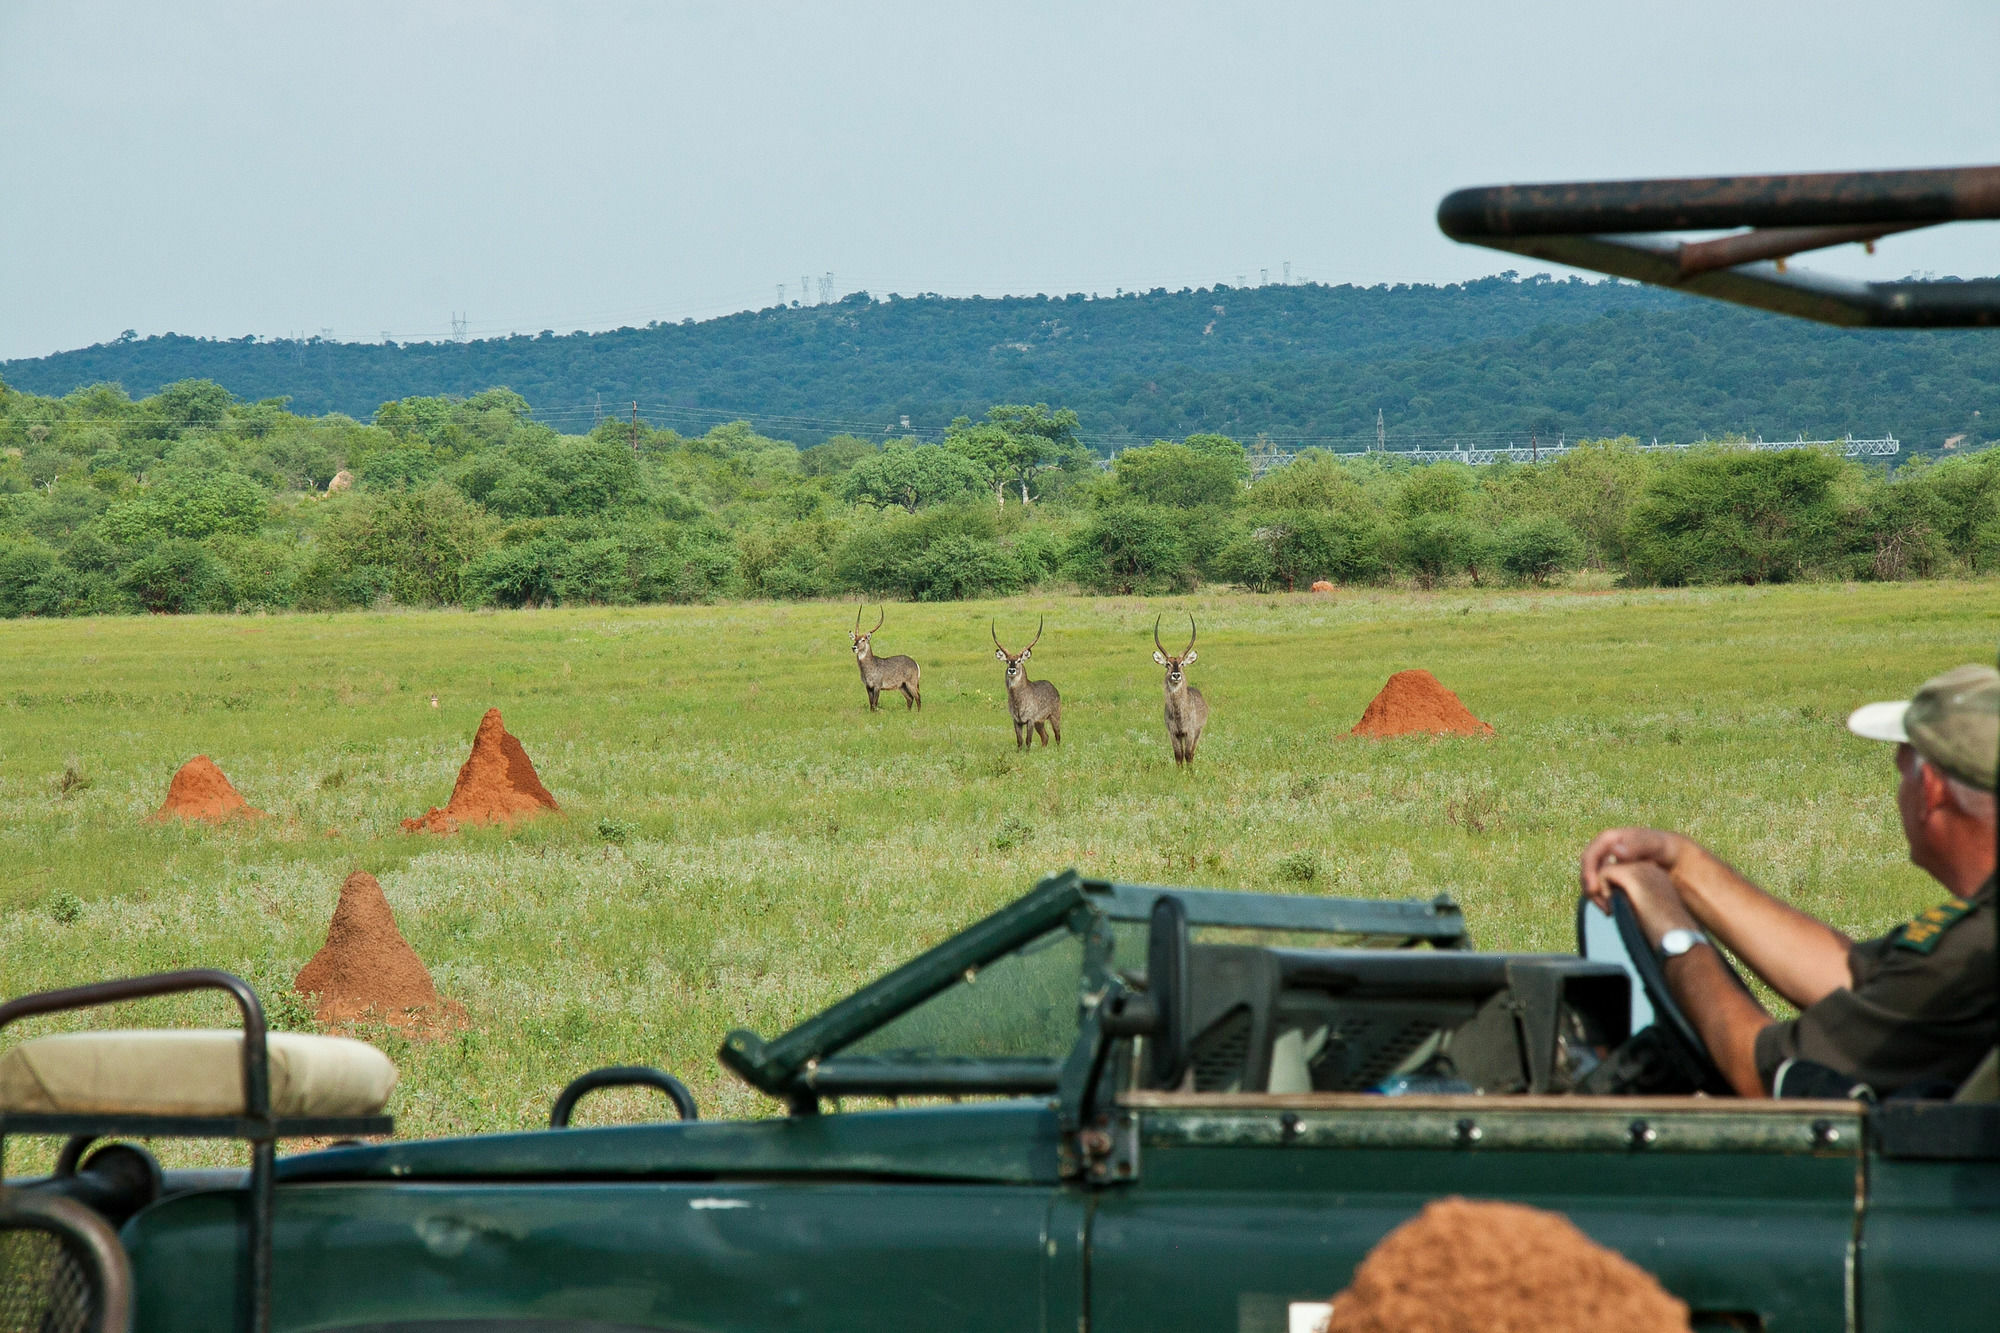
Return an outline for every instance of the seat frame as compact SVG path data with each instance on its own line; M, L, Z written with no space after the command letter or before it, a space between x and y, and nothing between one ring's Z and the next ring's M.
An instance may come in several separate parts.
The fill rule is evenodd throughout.
M280 1138L384 1136L393 1133L393 1117L376 1116L276 1118L271 1114L267 1023L261 1003L251 986L235 975L215 969L194 969L104 982L27 995L0 1005L0 1030L25 1018L198 990L226 990L241 1011L244 1037L242 1045L243 1114L218 1116L122 1114L10 1113L0 1107L0 1183L5 1181L5 1143L11 1134L67 1136L66 1156L92 1139L107 1136L162 1137L235 1140L252 1144L247 1217L246 1327L253 1333L268 1333L270 1326L275 1143Z

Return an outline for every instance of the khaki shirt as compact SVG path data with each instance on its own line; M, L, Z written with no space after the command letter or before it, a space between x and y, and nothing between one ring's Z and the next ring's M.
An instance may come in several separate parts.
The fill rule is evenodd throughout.
M1767 1090L1784 1061L1797 1058L1821 1064L1869 1085L1881 1097L1921 1080L1962 1081L1994 1045L2000 1017L2000 981L1995 958L1995 880L1989 879L1969 900L1954 900L1930 909L1879 938L1853 944L1849 957L1851 988L1836 990L1792 1019L1766 1026L1754 1041L1758 1072Z

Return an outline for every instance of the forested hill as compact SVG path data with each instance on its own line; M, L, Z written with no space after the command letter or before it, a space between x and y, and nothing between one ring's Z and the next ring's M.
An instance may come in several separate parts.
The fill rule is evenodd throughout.
M156 336L0 364L0 380L49 396L105 381L145 396L174 381L205 377L247 400L287 397L294 412L342 411L365 421L386 400L512 387L565 430L586 429L597 410L623 417L634 399L649 422L687 429L737 417L805 445L839 432L935 435L956 415L978 416L992 402L1048 402L1078 411L1086 441L1101 450L1210 430L1246 440L1372 439L1379 408L1394 439L1482 434L1621 435L1687 440L1733 432L1771 436L1893 433L1923 451L1956 434L1983 439L1981 410L2000 407L2000 335L1977 332L1850 332L1801 323L1626 284L1500 277L1455 286L1341 287L1302 285L1135 294L1116 298L847 298L836 302L595 334L521 336L463 343L361 344Z

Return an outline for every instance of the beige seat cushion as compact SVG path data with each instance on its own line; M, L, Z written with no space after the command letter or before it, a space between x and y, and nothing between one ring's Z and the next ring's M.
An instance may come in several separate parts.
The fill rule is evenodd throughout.
M0 1055L0 1111L22 1113L176 1115L239 1115L244 1113L240 1031L170 1030L99 1031L43 1037L26 1042ZM268 1037L271 1107L277 1117L379 1115L398 1077L392 1061L370 1045L348 1038L273 1032Z

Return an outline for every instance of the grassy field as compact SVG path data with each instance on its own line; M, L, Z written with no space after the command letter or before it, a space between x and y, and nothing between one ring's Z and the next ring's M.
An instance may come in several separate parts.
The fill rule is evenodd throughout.
M405 1071L392 1108L412 1135L536 1126L566 1079L604 1062L656 1063L685 1077L709 1114L751 1114L767 1104L721 1073L712 1052L731 1025L773 1033L1066 865L1122 879L1374 897L1456 895L1484 947L1568 949L1578 849L1606 823L1653 822L1688 829L1809 910L1871 934L1939 898L1940 890L1903 860L1888 749L1848 737L1840 723L1859 702L1900 696L1943 667L1991 657L1997 585L1956 583L1605 593L1479 592L1044 600L891 607L878 647L924 663L925 711L868 714L838 604L0 623L0 995L168 967L214 965L244 973L274 998L321 942L340 879L357 867L379 876L409 938L472 1023L459 1037L423 1045L375 1032ZM398 821L445 800L481 712L498 705L567 813L516 830L409 836ZM1491 740L1360 742L1343 736L1390 672L1428 667L1498 730ZM985 624L996 613L1011 646L1049 616L1032 667L1063 689L1065 745L1017 755ZM1200 659L1189 675L1211 700L1211 729L1191 773L1171 765L1149 630L1160 611L1174 648L1189 609L1201 620ZM147 824L175 767L202 751L276 819L225 829ZM595 1116L638 1115L647 1104L606 1096ZM224 1017L219 1002L155 1011Z

